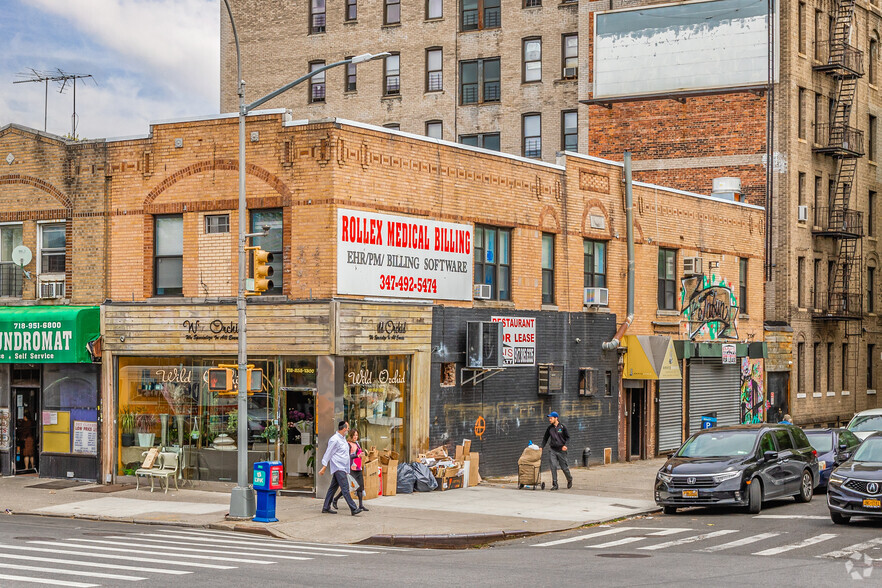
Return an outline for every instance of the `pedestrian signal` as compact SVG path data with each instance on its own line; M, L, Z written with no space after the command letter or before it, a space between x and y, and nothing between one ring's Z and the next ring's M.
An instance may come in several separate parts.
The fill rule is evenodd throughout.
M212 368L208 370L208 386L209 392L226 393L234 391L233 376L233 370L226 368Z
M262 391L263 369L253 369L249 368L247 371L247 376L248 386L247 391L250 393Z

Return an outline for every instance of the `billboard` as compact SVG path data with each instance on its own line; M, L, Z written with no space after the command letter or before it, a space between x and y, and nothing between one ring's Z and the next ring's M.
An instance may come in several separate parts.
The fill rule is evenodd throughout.
M431 300L472 300L473 235L472 226L364 211L337 209L337 293L342 294L387 297L417 298Z
M653 95L701 90L760 86L768 84L768 0L714 0L595 13L593 99ZM778 10L776 1L772 0L776 63L775 74L777 82L778 44Z

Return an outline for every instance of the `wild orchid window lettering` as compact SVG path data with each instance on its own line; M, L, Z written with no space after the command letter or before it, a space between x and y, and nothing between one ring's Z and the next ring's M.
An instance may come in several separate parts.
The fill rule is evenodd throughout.
M407 420L410 385L410 359L406 356L346 357L344 371L344 415L352 427L358 430L363 444L373 445L380 449L391 449L403 454L406 448Z

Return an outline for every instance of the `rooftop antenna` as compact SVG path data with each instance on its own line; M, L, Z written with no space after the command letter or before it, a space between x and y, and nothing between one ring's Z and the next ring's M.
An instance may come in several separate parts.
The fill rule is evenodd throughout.
M76 80L84 78L92 78L94 83L94 77L90 74L78 74L68 73L58 68L53 72L42 72L32 68L28 68L31 73L20 73L16 74L22 79L13 82L14 84L40 82L44 83L44 132L47 132L48 104L48 83L51 81L60 83L59 93L63 93L66 87L68 81L72 80L73 84L73 110L71 118L71 138L76 138L77 115L76 112Z

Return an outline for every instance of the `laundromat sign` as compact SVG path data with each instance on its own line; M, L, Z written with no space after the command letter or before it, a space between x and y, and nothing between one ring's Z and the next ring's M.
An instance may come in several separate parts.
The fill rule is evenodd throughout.
M0 363L91 363L91 358L86 344L100 336L100 316L98 307L36 307L34 308L10 308L0 311Z

